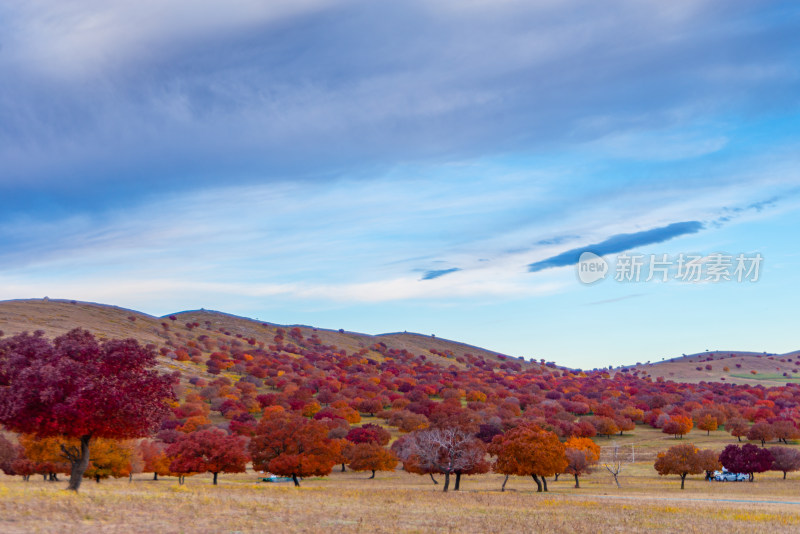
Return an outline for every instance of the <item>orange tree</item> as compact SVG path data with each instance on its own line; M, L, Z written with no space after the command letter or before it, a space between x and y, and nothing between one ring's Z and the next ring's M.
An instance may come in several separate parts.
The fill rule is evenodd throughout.
M489 453L497 457L494 466L494 471L507 475L502 487L504 489L509 475L526 476L531 476L536 483L538 492L547 491L547 486L545 477L564 472L568 464L565 454L565 446L559 440L555 433L543 430L538 426L530 424L524 424L510 430L502 435L495 436L489 448Z
M675 436L676 440L679 436L682 440L682 437L690 432L693 427L693 422L690 417L682 415L674 415L663 425L662 432Z
M159 475L165 476L169 474L169 469L170 461L165 454L163 445L153 441L147 440L143 440L138 446L143 462L143 472L153 472L153 480L158 480Z
M298 478L313 476L327 476L339 459L341 445L338 440L328 438L329 429L324 423L303 417L297 414L283 411L272 411L263 415L249 444L249 448L254 468L271 472L278 475L291 477L296 487L300 485Z
M347 454L348 464L351 469L355 471L371 471L372 475L368 478L373 479L376 471L393 471L398 463L398 458L393 452L380 445L373 443L366 442L356 444L351 447Z
M572 437L565 444L565 455L568 463L565 472L574 476L575 480L575 488L579 488L579 476L585 474L591 473L592 466L599 461L600 451L600 447L594 443L591 439L586 438Z
M738 441L741 442L741 437L747 435L749 428L749 423L744 419L740 417L729 419L725 424L725 429L733 436L737 437Z
M699 474L705 471L713 470L717 467L718 463L716 456L712 451L702 451L692 444L687 443L678 445L671 447L665 452L659 453L654 466L659 475L679 475L681 480L681 489L684 489L685 478L689 474Z
M101 479L111 477L118 478L130 476L132 472L135 459L136 452L132 443L115 440L98 439L93 448L92 455L89 466L84 474L85 478L94 478L99 483Z
M55 437L39 438L30 434L24 434L19 436L20 452L22 457L28 461L31 474L36 473L44 475L45 479L53 481L57 481L57 474L71 472L61 449L62 445L71 445L68 441L61 437Z

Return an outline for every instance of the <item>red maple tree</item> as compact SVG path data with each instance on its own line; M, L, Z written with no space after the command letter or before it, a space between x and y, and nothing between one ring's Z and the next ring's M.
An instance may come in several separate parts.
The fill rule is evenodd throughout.
M209 472L213 474L213 484L216 485L219 472L232 473L241 473L245 471L248 458L245 448L245 441L243 437L236 435L229 435L220 429L207 429L187 434L166 449L165 453L170 460L170 471L177 473L202 473Z
M153 351L143 347L134 339L98 342L90 332L82 329L75 329L49 342L40 331L32 335L25 333L0 340L0 422L10 430L42 436L78 437L80 445L61 448L72 466L68 489L77 491L90 459L90 443L93 438L127 439L147 436L158 428L159 423L170 411L166 401L174 398L172 387L175 378L155 372L156 357Z
M297 414L281 411L275 411L264 414L257 427L249 446L254 468L271 472L278 475L291 477L296 487L300 485L298 478L313 476L327 476L340 458L340 443L328 437L329 430L325 424L318 421L308 419Z

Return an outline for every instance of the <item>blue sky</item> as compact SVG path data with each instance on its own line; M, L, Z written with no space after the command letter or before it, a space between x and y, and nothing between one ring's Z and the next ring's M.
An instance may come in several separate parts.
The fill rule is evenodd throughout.
M651 360L709 349L782 352L800 349L796 334L797 271L800 267L800 6L795 2L696 1L572 1L458 0L391 2L324 0L136 1L44 1L0 4L0 299L51 297L111 303L157 315L204 307L276 322L377 333L408 330L450 338L508 353L584 368ZM617 253L670 255L759 254L764 258L757 283L617 282L611 277L589 286L578 282L573 258L587 248L613 261Z

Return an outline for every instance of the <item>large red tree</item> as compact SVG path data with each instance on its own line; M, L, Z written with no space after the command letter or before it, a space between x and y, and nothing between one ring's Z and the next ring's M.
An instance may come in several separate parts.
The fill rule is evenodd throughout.
M170 412L167 401L175 398L172 387L175 378L155 372L156 358L154 352L141 346L133 339L98 342L90 332L82 329L75 329L51 342L40 331L32 335L25 333L0 340L0 422L10 430L44 437L51 436L79 439L79 446L63 446L62 451L71 464L71 474L68 489L77 491L90 459L90 443L93 438L130 439L146 436L157 430L159 424Z
M216 485L219 472L232 473L240 473L245 472L248 456L245 449L245 438L237 435L229 435L221 429L212 428L191 433L184 435L166 449L166 456L171 459L170 470L177 473L202 473L209 472L213 474L213 484Z
M299 486L299 478L311 476L327 476L341 457L341 443L328 437L328 427L323 423L305 418L297 414L281 411L264 413L250 442L249 447L254 468L293 478L295 486Z

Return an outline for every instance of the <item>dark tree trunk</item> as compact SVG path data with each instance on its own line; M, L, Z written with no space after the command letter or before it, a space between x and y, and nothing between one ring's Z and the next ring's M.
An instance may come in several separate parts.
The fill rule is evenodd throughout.
M84 474L89 465L89 443L92 435L85 435L80 437L80 452L78 453L77 449L73 447L67 449L62 446L62 450L70 461L71 465L71 471L68 489L77 492L80 486Z
M299 487L300 485L296 474L292 474L292 479L294 483L295 487Z
M343 462L341 465L341 472L345 472L345 465Z
M786 477L787 472L785 470L783 473L783 478L785 481Z
M218 474L219 473L215 472L213 474L213 485L217 485L217 480Z
M179 475L178 477L179 485L183 485L184 483L184 479L185 479L184 475Z
M445 472L445 480L443 488L443 492L447 492L449 488L450 476L449 470L448 472Z
M153 480L156 481L158 480L158 473L156 472L154 472Z
M48 480L48 475L47 473L43 473L43 481L47 482Z
M542 486L541 482L536 474L533 474L532 477L535 482L537 485L537 492L542 492Z
M683 491L684 487L685 479L687 474L686 473L682 473L684 474L681 474L681 488Z
M372 475L368 478L370 479L374 479L375 477L376 470L372 470Z
M547 482L546 481L546 477L542 476L542 480L543 488L544 492L548 492Z
M100 475L95 475L95 479L96 483L100 484L100 479L101 479Z
M438 482L433 475L433 473L429 473L431 479L435 485L438 485Z
M503 483L501 489L502 493L503 491L504 493L505 487L509 478L509 475L506 475Z
M577 474L574 474L575 484L575 488L580 488L579 483L579 478Z
M560 473L556 473L554 476L554 481L558 481L558 480Z
M132 474L132 471L129 475L129 483L132 483L133 472Z
M460 489L460 485L461 473L457 471L456 476L454 490L455 491L459 491Z
M741 442L741 436L737 436L739 442Z

